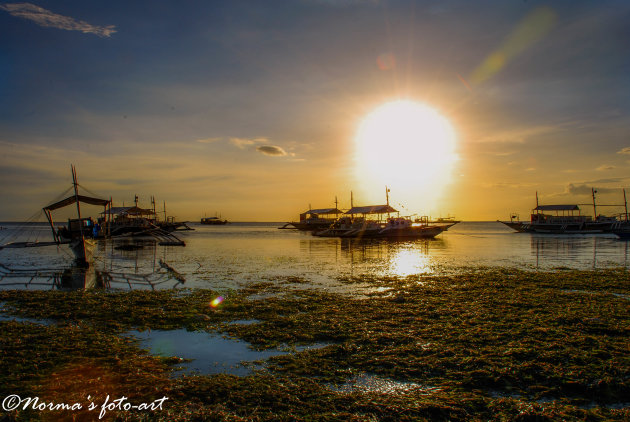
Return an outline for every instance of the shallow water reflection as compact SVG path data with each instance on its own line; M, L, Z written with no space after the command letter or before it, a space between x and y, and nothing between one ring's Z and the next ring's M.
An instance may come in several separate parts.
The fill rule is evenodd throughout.
M407 393L412 391L424 394L429 394L440 390L440 388L434 387L424 386L416 383L404 381L397 381L371 374L362 373L352 377L342 384L338 385L329 385L330 389L336 392L347 393L361 392L366 393L400 394Z
M278 230L280 223L237 223L224 226L207 226L191 224L195 230L178 234L186 243L185 247L158 246L153 242L128 241L137 244L137 248L120 249L120 242L100 241L96 253L96 269L113 274L125 274L130 282L159 271L159 260L166 262L186 279L185 287L214 289L220 292L241 288L254 282L273 281L292 283L300 282L306 287L320 287L328 289L344 289L340 280L349 278L426 275L452 275L478 267L514 267L527 270L564 268L585 269L628 266L629 242L620 241L612 235L540 235L516 232L497 222L462 222L433 239L394 241L367 239L363 240L313 237L309 233L289 230ZM66 254L59 254L54 247L34 250L0 250L0 264L28 268L67 267ZM116 284L116 288L172 288L172 284L135 286L125 282ZM0 289L3 281L0 273Z

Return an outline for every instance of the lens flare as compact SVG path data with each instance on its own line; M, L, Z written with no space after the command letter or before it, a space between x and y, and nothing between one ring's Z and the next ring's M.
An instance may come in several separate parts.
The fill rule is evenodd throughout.
M218 296L210 302L210 306L213 308L217 308L224 300L225 299L221 296Z
M498 49L485 58L483 62L475 69L469 79L473 85L477 85L489 79L501 71L504 67L525 50L542 39L551 30L555 23L556 19L556 14L551 8L544 6L535 10L523 19Z

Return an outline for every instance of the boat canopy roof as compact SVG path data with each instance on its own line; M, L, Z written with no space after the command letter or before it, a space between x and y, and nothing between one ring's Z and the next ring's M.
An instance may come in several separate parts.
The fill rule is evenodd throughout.
M302 214L324 214L322 215L329 214L339 214L343 213L342 211L337 208L326 208L322 209L311 209L307 211L306 211Z
M153 210L148 209L144 209L134 206L127 207L112 207L111 209L104 212L101 214L124 215L152 215L154 214Z
M51 211L68 206L73 204L77 202L77 197L74 195L55 203L49 205L43 208L44 210ZM95 205L106 206L109 202L109 200L85 196L83 195L78 195L79 202Z
M533 209L536 211L576 211L580 210L578 205L540 205Z
M344 214L377 214L392 213L399 211L388 205L373 205L371 206L353 207L348 211Z

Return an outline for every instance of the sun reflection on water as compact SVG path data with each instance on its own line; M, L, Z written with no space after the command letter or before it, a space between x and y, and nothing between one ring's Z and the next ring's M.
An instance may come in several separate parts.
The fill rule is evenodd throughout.
M414 248L398 249L392 257L388 270L389 274L405 277L410 275L427 274L432 272L430 257L421 250Z

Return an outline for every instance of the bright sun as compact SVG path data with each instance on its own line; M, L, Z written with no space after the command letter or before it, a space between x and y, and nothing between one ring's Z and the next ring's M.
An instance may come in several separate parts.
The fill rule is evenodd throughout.
M425 105L407 100L400 100L382 105L369 114L360 124L356 138L357 160L357 174L364 192L368 193L378 191L382 200L384 185L388 185L393 191L405 196L397 199L407 202L409 206L420 207L427 211L436 204L430 203L436 201L444 187L450 180L452 168L456 159L455 150L455 133L449 122L435 110Z

